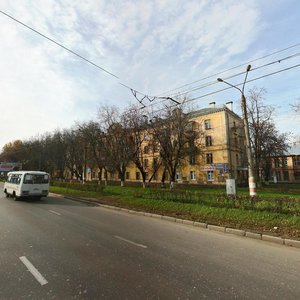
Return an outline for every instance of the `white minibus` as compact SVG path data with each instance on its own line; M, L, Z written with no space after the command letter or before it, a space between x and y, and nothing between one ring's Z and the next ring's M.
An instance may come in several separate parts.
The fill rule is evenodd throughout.
M10 196L16 199L22 197L34 197L39 199L48 195L49 191L49 181L50 177L48 173L44 172L36 171L14 171L8 173L7 179L4 185L4 192L8 198Z

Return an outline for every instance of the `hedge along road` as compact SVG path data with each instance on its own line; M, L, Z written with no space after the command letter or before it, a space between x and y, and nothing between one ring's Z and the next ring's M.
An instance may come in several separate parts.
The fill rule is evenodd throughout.
M37 201L24 200L20 202L5 198L1 191L0 196L0 230L1 235L0 252L1 269L0 278L1 285L0 299L14 299L23 297L42 298L111 298L115 299L134 298L161 298L165 299L184 298L197 299L205 297L211 299L251 298L296 299L300 292L298 276L300 250L239 237L208 231L155 219L87 205L58 197L51 197ZM20 260L25 256L47 282L43 286Z

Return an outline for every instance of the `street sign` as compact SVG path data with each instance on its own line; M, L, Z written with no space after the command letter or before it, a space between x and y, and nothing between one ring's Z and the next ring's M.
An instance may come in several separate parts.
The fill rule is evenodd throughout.
M0 172L7 172L12 171L17 167L21 167L21 164L20 163L12 162L0 162Z

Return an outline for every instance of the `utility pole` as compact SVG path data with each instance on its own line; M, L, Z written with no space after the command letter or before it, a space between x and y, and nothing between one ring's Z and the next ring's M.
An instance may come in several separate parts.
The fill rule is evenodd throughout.
M244 89L248 74L251 68L251 65L248 65L246 71L244 82L241 89L236 86L231 84L224 80L220 78L216 79L220 82L223 82L228 85L238 90L241 94L241 107L243 116L244 128L246 147L246 151L248 162L248 176L249 192L251 197L255 197L256 195L256 186L254 174L254 168L252 154L250 140L250 135L247 110L246 102L246 98L244 94Z

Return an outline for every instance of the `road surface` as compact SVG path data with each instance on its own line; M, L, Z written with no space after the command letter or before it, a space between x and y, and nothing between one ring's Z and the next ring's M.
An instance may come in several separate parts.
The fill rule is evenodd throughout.
M194 227L88 205L59 197L48 197L39 201L33 200L16 201L5 197L0 186L0 299L180 299L300 299L300 250L266 242L206 230Z

